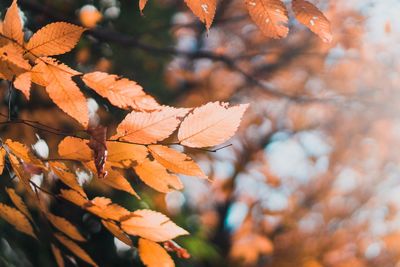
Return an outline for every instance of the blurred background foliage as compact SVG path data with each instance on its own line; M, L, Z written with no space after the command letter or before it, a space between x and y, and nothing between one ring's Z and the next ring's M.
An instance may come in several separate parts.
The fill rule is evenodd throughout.
M221 0L213 26L208 32L180 0L150 0L141 16L137 0L19 0L28 36L46 24L59 20L92 26L72 52L59 59L78 71L101 70L127 77L137 82L162 103L179 106L194 106L217 100L251 104L238 135L231 141L232 145L215 153L193 150L188 150L212 179L212 183L184 177L185 190L164 195L155 192L140 183L133 173L127 173L135 189L143 198L139 201L124 193L110 191L90 180L90 174L82 175L89 197L99 194L109 196L129 209L151 208L165 213L192 235L176 240L193 255L188 261L174 257L178 266L293 266L316 267L400 266L400 217L398 212L400 183L399 156L400 126L398 107L400 21L397 13L400 7L398 1L359 0L313 1L331 21L334 41L327 45L294 21L290 21L290 34L286 39L274 40L264 37L248 17L242 1ZM73 221L90 241L83 246L100 266L141 266L136 250L127 248L108 233L97 219L72 205L58 206L57 213ZM0 266L55 266L48 244L39 243L17 232L10 225L0 221ZM13 114L22 118L38 120L58 128L73 129L78 127L50 102L42 89L36 88L29 103L19 93L14 96ZM126 115L86 89L86 94L98 104L102 123L112 128ZM32 128L0 127L1 135L32 144L37 143L38 138ZM52 156L60 138L39 131L40 138L46 142ZM1 83L2 113L7 113L7 83ZM2 15L11 1L0 1ZM70 260L69 266L85 266L84 262ZM0 181L3 185L11 182L5 173ZM1 191L0 202L8 202L6 194Z

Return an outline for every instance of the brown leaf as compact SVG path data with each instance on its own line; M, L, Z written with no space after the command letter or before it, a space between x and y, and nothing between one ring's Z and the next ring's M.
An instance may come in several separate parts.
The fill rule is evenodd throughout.
M162 242L170 240L175 238L178 236L190 234L187 231L181 228L171 221L168 217L161 213L150 210L137 210L130 214L128 219L121 221L121 228L127 233L131 235L139 236L150 240L156 242Z
M192 113L187 116L180 126L178 133L178 138L181 144L190 147L206 147L218 145L226 141L234 135L240 123L242 117L248 106L248 104L244 104L232 107L228 107L226 103L212 102L195 109Z
M161 266L166 267L174 267L175 265L172 259L162 246L152 241L146 239L140 238L138 242L139 255L143 263L148 267L157 267Z
M66 237L60 234L55 234L56 239L73 253L78 257L87 263L93 266L98 266L88 254L74 242Z
M179 177L173 174L168 173L166 169L162 165L156 161L151 161L147 159L133 168L141 180L146 184L156 190L160 192L166 193L170 192L174 190L179 190L183 189L183 185Z
M46 25L35 33L30 39L25 48L31 53L38 57L39 56L50 56L63 54L73 49L76 45L79 40L81 35L85 30L84 28L68 23L64 22L57 22Z
M17 230L33 237L33 238L37 238L33 231L33 229L29 221L25 216L25 215L16 209L15 209L4 204L0 203L0 216L10 224L14 226Z
M265 36L273 38L279 38L286 37L289 30L287 26L288 20L288 14L287 10L285 6L281 0L246 0L245 3L251 18L254 22L259 28Z
M92 150L94 153L94 161L97 172L99 178L103 178L108 174L105 170L105 166L107 158L108 150L107 152L106 140L107 128L106 128L102 126L99 126L95 127L91 127L86 131L89 133L90 137L90 141L89 141L88 145Z
M142 15L143 13L143 11L148 1L149 0L139 0L139 8Z

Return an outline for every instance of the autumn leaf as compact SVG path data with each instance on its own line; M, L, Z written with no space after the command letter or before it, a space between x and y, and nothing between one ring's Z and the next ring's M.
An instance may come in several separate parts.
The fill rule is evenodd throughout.
M90 139L88 143L89 148L91 148L94 154L94 161L98 177L103 178L107 175L107 171L105 171L105 166L107 158L108 151L107 150L106 142L107 128L102 126L98 126L94 127L89 127L87 131L90 135Z
M121 218L129 215L131 213L123 207L117 204L113 203L110 199L103 197L96 197L88 203L87 203L83 206L90 212L96 215L101 218L105 219L109 219L118 221Z
M63 54L73 49L76 45L85 29L81 27L69 23L63 22L57 22L46 25L35 33L30 39L25 48L31 53L38 57L43 56L50 56Z
M117 238L129 246L133 247L132 241L127 234L123 232L121 228L115 223L110 221L102 220L101 221L102 223L106 229L110 232Z
M3 22L3 35L15 41L22 46L23 42L23 37L22 22L16 0L13 0L12 4L11 5L7 11Z
M108 157L108 163L114 167L125 168L132 166L133 164L137 164L143 161L147 157L148 153L146 146L126 143L117 142L113 141L108 141L107 146L109 150Z
M11 154L9 154L8 157L10 161L10 163L15 175L17 176L22 183L26 191L30 193L32 195L34 194L30 184L30 181L31 175L25 171L18 159L17 157Z
M160 109L160 105L150 96L144 93L143 88L136 83L125 78L120 78L116 75L112 75L102 72L94 72L83 75L82 79L88 87L92 88L95 92L104 97L108 99L112 105L125 109L130 108L138 110L143 110L150 111Z
M207 177L196 163L188 156L175 150L165 146L159 145L150 145L148 148L155 160L158 162L170 171L173 172L190 176L197 176L203 178L207 178Z
M140 238L138 242L139 255L143 263L148 267L157 267L161 266L166 267L171 267L175 266L175 265L171 257L162 246L152 241L146 239Z
M215 103L209 103L198 108L194 109L194 111L185 118L180 127L178 133L178 138L181 144L190 147L206 147L218 145L226 141L234 135L240 123L242 117L248 106L248 104L244 104L236 106L228 107L226 103L213 102Z
M6 188L6 191L10 198L13 203L21 213L23 213L26 217L32 221L33 221L32 217L27 207L21 197L16 193L14 189L10 188Z
M179 177L173 174L168 173L166 169L162 165L156 161L151 161L147 159L135 167L134 168L135 172L144 183L156 190L163 193L167 193L175 190L179 190L183 189L183 185Z
M84 161L90 161L92 158L92 152L88 146L88 144L87 146L88 141L73 137L66 137L59 143L58 148L58 154L62 157L68 159L72 159Z
M15 81L13 83L14 87L22 92L27 99L29 100L30 96L31 80L31 73L29 72L24 72L16 77Z
M58 247L57 247L53 244L51 244L51 249L55 259L58 267L65 267L64 261L62 256L61 252Z
M179 118L185 116L189 109L178 109L170 107L165 107L161 111L149 112L151 113L143 112L132 112L126 116L124 120L117 126L117 134L111 138L116 139L120 139L134 143L141 144L151 144L168 138L176 129L180 122Z
M307 27L313 32L319 36L324 42L331 42L333 38L330 28L330 22L320 10L311 3L307 1L303 0L292 0L292 8L296 18L298 21Z
M31 64L30 66L29 61L23 58L23 52L22 48L15 44L16 43L9 43L1 47L0 48L0 59L8 62L9 63L13 64L19 68L23 69L24 70L30 70L31 68Z
M97 265L89 255L80 247L74 242L66 237L60 234L54 234L55 238L63 245L67 248L74 254L81 259L87 263L93 266L97 266Z
M78 121L86 128L89 120L88 109L86 99L76 84L73 82L71 77L80 73L71 69L65 65L59 63L55 60L50 58L40 58L36 61L44 61L45 63L40 70L46 84L46 90L53 102L58 106L66 113Z
M63 163L55 161L56 162L53 162L49 163L51 169L54 173L60 180L61 181L72 189L78 192L83 196L86 197L86 194L83 189L79 184L77 180L77 178L75 174L71 173Z
M286 37L289 31L287 26L288 20L288 14L287 10L285 6L281 0L246 0L245 3L251 18L253 21L259 28L265 36L273 38L279 38Z
M85 241L85 239L79 232L75 226L71 224L68 220L59 216L54 215L48 212L47 211L46 216L51 224L60 231L67 235L69 237L76 240L81 242Z
M45 169L44 165L25 145L19 142L10 140L10 139L5 140L5 144L13 155L23 160L25 164L31 164L37 167Z
M214 18L216 12L217 0L184 0L187 5L191 10L200 20L202 22L206 24L206 28L208 29L210 28Z
M0 176L3 173L5 165L5 160L6 152L4 148L2 147L0 147Z
M143 13L143 11L148 1L149 0L139 0L139 8L142 15Z
M0 217L2 218L10 224L14 226L17 230L33 237L33 238L37 238L33 231L33 229L29 221L22 212L18 211L18 210L1 203L0 204Z
M189 234L187 231L181 228L171 221L168 217L161 213L150 210L137 210L130 214L129 218L121 222L121 228L128 234L142 237L155 242L161 242L173 239L179 236Z
M74 190L65 189L61 189L60 192L60 197L80 207L84 207L85 204L89 203L89 201L88 199L84 197L76 191Z

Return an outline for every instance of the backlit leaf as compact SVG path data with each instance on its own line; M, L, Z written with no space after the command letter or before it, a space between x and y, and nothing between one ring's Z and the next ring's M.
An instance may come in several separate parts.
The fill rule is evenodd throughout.
M51 244L51 249L55 259L58 267L63 267L65 266L63 258L61 252L58 247L57 247L53 244Z
M10 224L14 226L17 230L33 237L36 238L36 236L33 231L33 229L29 221L25 216L25 215L16 209L15 209L4 204L0 203L0 217L2 218Z
M50 223L56 228L65 234L69 237L78 241L85 241L85 238L82 236L74 225L64 218L60 217L47 212L46 215Z
M216 12L217 0L184 0L187 5L191 10L200 20L201 21L206 24L206 28L208 29L210 28L214 18Z
M132 241L127 234L123 232L121 228L115 223L110 221L102 220L101 221L105 228L109 231L117 238L129 246L133 247Z
M87 263L93 266L97 266L97 265L89 255L80 247L73 241L64 236L60 234L55 234L56 239L73 253L78 257Z
M16 193L14 189L10 188L6 188L6 191L14 205L15 205L20 212L21 212L28 218L32 221L33 221L32 217L29 211L22 198Z
M14 87L22 92L29 101L30 96L31 80L31 73L29 72L24 72L16 77L15 81L13 83Z
M175 265L171 257L162 246L157 243L154 242L146 239L140 238L138 242L139 255L143 263L148 267L156 267L160 266L167 267L171 267L175 266Z
M78 183L76 175L70 172L64 164L60 162L51 162L50 165L51 169L54 173L61 181L72 189L78 192L83 196L87 196L83 189Z
M23 43L23 39L22 22L16 0L13 0L12 4L11 5L7 11L3 22L3 34L7 37L15 41L19 44L22 45Z

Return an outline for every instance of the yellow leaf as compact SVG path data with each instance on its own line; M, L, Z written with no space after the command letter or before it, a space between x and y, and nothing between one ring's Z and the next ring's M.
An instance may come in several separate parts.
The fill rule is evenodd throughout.
M240 123L242 117L248 106L248 104L244 104L232 107L228 107L226 103L212 102L195 109L192 114L189 114L182 123L178 132L178 138L181 144L190 147L206 147L218 145L226 141L234 135Z
M121 228L128 234L142 237L151 240L155 242L162 242L166 241L171 240L179 236L189 234L187 231L181 228L171 221L168 217L161 213L150 210L137 210L131 214L128 219L121 221Z
M72 80L71 76L76 75L77 71L73 71L65 65L57 63L54 59L46 58L39 58L47 63L43 69L42 75L47 83L46 90L53 102L58 106L66 113L78 121L86 128L89 120L87 103L85 97L76 84Z
M97 265L87 253L73 241L64 236L60 234L56 234L54 235L57 239L57 240L67 248L78 257L87 263L88 263L93 266L97 266Z
M200 20L201 21L206 24L206 28L208 29L210 28L214 18L216 10L217 2L217 0L184 0L187 5L191 10Z
M207 177L196 163L188 156L175 150L165 146L159 145L152 145L148 147L148 148L155 160L156 160L162 165L169 170L173 172L191 176L199 176L197 177L207 178Z
M254 22L259 28L265 36L273 38L281 38L287 36L289 30L287 26L288 20L288 14L287 10L285 6L281 0L246 0L245 3L251 18Z
M50 223L56 228L71 238L81 242L85 241L85 239L79 232L76 227L69 222L69 221L64 218L57 216L47 212L46 215Z
M110 103L114 105L124 109L131 108L138 110L145 110L150 111L160 109L160 105L150 96L144 93L143 88L136 83L125 78L120 78L116 75L112 75L102 72L93 72L84 75L82 79L88 87L92 88L95 91L100 95L108 99Z
M329 21L319 9L309 2L304 0L292 0L292 8L296 18L298 21L307 27L313 32L319 36L324 42L331 42L333 37L331 32L330 25Z
M23 42L23 41L22 21L19 14L19 11L16 0L13 0L12 4L11 5L7 11L3 22L3 34L7 37L15 41L22 46Z
M157 111L148 113L146 112L132 112L126 116L124 120L119 125L117 128L117 135L113 136L113 140L117 138L134 143L143 144L151 144L168 138L176 129L180 122L179 118L184 116L188 111L188 109L178 109L170 107L164 107L161 111Z
M31 73L29 72L25 72L17 76L13 84L15 88L21 91L29 101L30 96L31 80Z
M61 181L72 189L78 192L83 196L86 197L86 194L83 189L78 183L76 175L70 172L64 164L60 162L53 162L49 163L51 169L54 173Z
M178 176L168 173L166 169L162 165L156 161L151 161L147 159L133 168L141 180L146 184L156 190L160 192L166 193L170 192L174 190L179 190L183 189L183 185Z
M33 237L33 238L37 238L33 231L33 229L31 225L25 215L16 209L15 209L4 204L0 203L0 216L10 224L14 226L17 230Z
M6 191L14 205L18 208L17 209L21 212L28 218L32 221L33 221L32 217L27 207L20 196L16 193L14 189L10 188L6 188Z
M104 220L101 220L102 224L117 238L129 246L133 247L132 241L122 230L118 225L113 222Z
M4 148L2 147L0 147L0 176L3 173L5 165L5 160L6 152Z
M141 238L140 238L138 242L139 255L143 263L148 267L160 267L158 266L167 267L174 267L175 265L171 257L170 256L163 247L156 243L152 241Z
M56 261L58 267L65 267L64 261L60 250L53 244L51 244L51 246L52 252Z
M35 33L30 39L25 48L31 53L38 57L39 56L46 56L59 55L68 52L73 49L76 45L85 29L81 27L69 23L63 22L57 22L46 25Z

